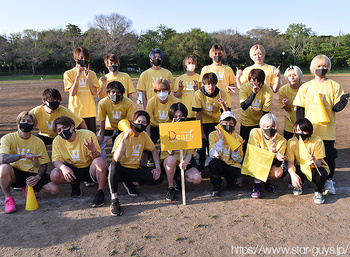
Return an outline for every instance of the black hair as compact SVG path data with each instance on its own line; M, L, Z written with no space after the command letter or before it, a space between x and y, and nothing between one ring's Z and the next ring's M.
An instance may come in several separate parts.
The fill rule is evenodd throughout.
M293 132L295 133L297 127L299 126L300 130L305 132L309 132L308 136L309 135L310 137L313 133L313 126L311 122L306 118L301 118L303 119L298 119L295 123L293 127Z
M113 81L108 84L106 90L107 88L107 95L111 90L115 89L119 90L122 95L125 93L125 89L122 83L118 81Z
M177 110L180 110L184 117L187 118L188 112L187 108L184 104L179 102L180 103L175 103L171 105L168 112L168 117L169 115L170 120L174 120L173 119Z
M208 73L207 73L203 75L202 81L202 85L205 85L212 84L216 85L218 81L216 74L212 72Z
M48 88L46 89L45 89L42 95L42 99L43 101L47 101L48 99L52 97L54 99L60 101L62 101L62 98L60 93L57 89L53 88Z

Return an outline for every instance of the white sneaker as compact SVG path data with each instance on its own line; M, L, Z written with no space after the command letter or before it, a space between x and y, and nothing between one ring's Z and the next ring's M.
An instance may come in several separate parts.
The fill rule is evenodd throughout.
M92 182L85 181L84 183L86 187L92 187L96 184L93 182Z
M315 191L314 198L314 202L317 204L323 204L325 201L325 199L322 193L316 192Z
M293 195L301 195L302 193L302 188L293 187Z
M332 180L326 180L324 187L324 194L327 195L333 195L337 192L336 191L334 187L335 182Z

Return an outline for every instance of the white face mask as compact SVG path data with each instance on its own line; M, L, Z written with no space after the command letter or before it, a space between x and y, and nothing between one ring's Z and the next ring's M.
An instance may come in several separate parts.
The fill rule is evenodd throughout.
M168 92L162 92L158 93L158 96L161 101L162 101L166 100L168 96Z
M188 64L186 67L187 71L194 71L195 69L195 64Z

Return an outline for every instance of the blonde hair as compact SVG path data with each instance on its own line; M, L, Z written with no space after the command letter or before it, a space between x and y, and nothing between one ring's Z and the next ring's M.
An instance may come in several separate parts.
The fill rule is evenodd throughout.
M266 126L275 126L277 129L277 119L275 115L270 113L266 113L268 114L263 115L260 120L259 124L260 128L262 128Z
M264 57L265 57L266 53L265 49L262 45L258 44L254 45L250 48L250 58L253 59L253 54L254 56L255 51L260 50Z
M321 54L314 57L310 64L310 70L312 74L315 74L315 71L319 65L327 66L328 72L331 70L331 62L329 58L325 55Z
M19 113L16 119L16 123L19 124L20 122L23 118L23 117L28 116L30 117L33 123L34 127L38 126L37 125L37 119L35 115L33 113L25 111L21 111L23 112Z
M170 92L170 85L168 81L169 80L163 79L158 79L153 85L154 90L155 92L158 91L162 90L163 85L164 86L166 90Z
M297 66L290 65L285 71L284 76L287 81L288 82L289 82L288 79L289 72L290 70L294 70L299 79L300 84L302 83L302 79L303 75L302 70Z
M216 44L214 44L211 48L209 52L209 57L212 58L216 55L215 54L216 50L220 50L220 54L222 55L222 59L224 59L226 55L226 53L222 45Z

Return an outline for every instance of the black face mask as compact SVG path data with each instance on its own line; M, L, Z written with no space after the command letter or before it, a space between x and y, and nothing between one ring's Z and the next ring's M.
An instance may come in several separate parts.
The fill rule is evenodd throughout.
M267 129L263 129L265 135L270 138L274 136L275 135L277 130L273 128L269 128Z
M63 138L63 139L68 140L72 137L73 133L71 131L70 133L70 128L65 130L64 131L63 129L59 135Z
M295 136L299 139L300 136L304 142L309 136L309 134L297 133L295 133Z
M87 60L79 59L77 60L77 64L78 64L83 67L85 67L87 65L88 61Z
M118 71L119 66L117 65L111 65L110 67L109 65L109 70L112 72Z
M160 66L162 62L162 60L157 59L153 59L152 62L154 66Z
M222 58L222 56L220 55L216 55L218 56L214 56L213 60L214 58L214 62L218 62L217 63L221 62Z
M186 121L186 118L182 117L180 118L178 118L173 121L175 122L179 122Z
M121 95L109 95L110 100L115 103L120 101L121 100L123 96Z
M326 75L328 71L328 69L320 68L321 69L316 69L315 71L315 75L319 77L322 77Z
M231 133L234 131L234 126L228 124L226 125L221 125L221 126L226 132Z
M28 132L32 131L34 126L33 124L25 123L21 123L20 122L19 127L22 132Z
M144 131L145 131L147 126L144 125L140 123L141 124L135 123L133 123L132 126L134 127L135 131L140 133Z
M51 110L55 110L59 107L60 103L61 102L56 101L54 102L47 102L47 107L51 109Z

